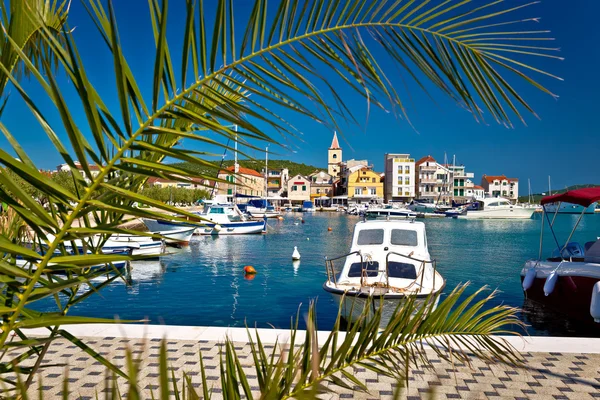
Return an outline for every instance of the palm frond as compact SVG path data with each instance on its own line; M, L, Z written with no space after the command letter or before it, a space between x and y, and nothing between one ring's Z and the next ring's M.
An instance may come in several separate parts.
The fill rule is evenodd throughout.
M100 243L118 231L126 216L176 219L171 213L187 214L139 193L149 176L183 180L210 176L165 163L168 159L195 162L217 175L220 165L204 159L203 153L175 147L180 142L224 147L224 141L237 140L243 151L262 147L260 142L277 143L295 137L299 132L285 114L295 115L340 129L340 122L357 122L351 103L364 98L368 113L373 106L403 117L409 116L402 92L394 86L397 76L413 78L420 89L435 88L472 114L478 122L488 118L510 127L514 118L524 121L524 112L535 113L514 82L524 83L555 96L541 81L555 76L524 60L556 57L557 49L540 45L551 39L546 31L528 27L539 20L521 16L537 2L516 4L502 0L475 5L469 0L444 1L436 5L418 1L312 0L281 0L273 15L265 0L256 0L246 23L235 19L234 1L218 0L213 17L209 17L201 0L186 0L182 47L168 36L169 1L149 0L150 26L157 50L148 59L154 66L152 85L147 91L139 83L122 46L113 1L87 0L83 3L112 55L116 103L99 95L79 53L77 41L64 22L69 2L29 0L11 3L10 14L3 6L0 77L14 88L72 172L73 191L65 189L39 170L6 126L0 126L18 160L6 150L0 150L0 199L9 205L9 218L2 217L2 270L12 275L2 282L3 322L0 347L5 345L11 332L21 326L54 326L71 321L66 314L73 303L86 299L76 294L97 272L86 272L83 264L100 261L110 268L114 260L102 256ZM510 309L490 314L474 306L471 320L458 318L443 306L408 321L409 307L398 311L403 318L387 332L386 339L375 339L376 326L368 322L365 329L345 333L370 345L357 347L335 335L322 356L319 370L336 371L371 351L375 342L381 349L404 348L405 353L378 359L372 367L384 370L399 365L423 342L433 344L433 337L443 337L449 346L464 346L474 352L476 347L453 333L473 333L477 344L490 351L505 348L490 341L489 335L513 317ZM263 349L258 357L265 370L261 378L266 392L277 392L284 379L286 390L300 394L302 386L290 383L290 363L267 367ZM58 120L48 117L14 73L23 70L34 78L52 104ZM86 116L83 122L73 116L75 105L54 73L56 63L63 69ZM54 298L59 312L55 318L29 310L29 303L45 297ZM94 256L69 255L66 244L79 236ZM302 382L319 382L318 373L303 356ZM46 250L40 254L22 246L22 230L34 232L33 243ZM352 90L356 97L340 94L330 75ZM24 190L27 184L43 193L43 205ZM56 251L61 254L56 267L68 272L67 278L58 278L53 265ZM18 256L31 261L16 274ZM328 373L321 380L353 379ZM233 368L237 360L225 353L225 361ZM67 133L68 145L59 140L58 131ZM74 221L80 221L86 232L74 230ZM159 208L159 212L137 207L146 204ZM94 233L103 238L99 243L89 239ZM31 351L39 355L40 345L31 345ZM396 69L388 71L384 55ZM236 32L243 32L241 44L236 42ZM172 50L181 48L181 53L172 57ZM113 111L106 104L119 104Z

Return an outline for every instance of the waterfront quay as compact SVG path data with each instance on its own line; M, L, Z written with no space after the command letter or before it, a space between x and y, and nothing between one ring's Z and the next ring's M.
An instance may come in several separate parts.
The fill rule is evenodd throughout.
M470 363L451 363L437 357L433 351L428 351L430 364L411 366L407 387L398 388L397 381L364 368L353 368L352 374L367 385L369 392L334 387L334 392L327 395L327 399L383 399L392 398L396 390L401 390L400 398L413 399L428 398L445 399L600 399L600 339L541 337L505 337L522 355L525 361L523 368L485 362L472 357ZM121 368L126 364L126 348L131 349L135 358L141 360L139 382L142 400L158 396L159 352L161 340L166 339L169 365L174 370L178 385L182 386L183 372L187 372L198 393L202 393L199 358L201 352L207 373L207 379L214 399L222 399L219 373L220 351L226 336L232 340L255 396L260 395L246 330L242 328L141 325L98 325L74 326L66 330L80 338L93 349ZM67 377L72 398L85 399L103 398L105 389L106 370L104 366L69 342L59 339L53 345L43 363L52 366L42 369L30 391L33 396L41 381L46 399L62 397L63 381ZM289 335L289 330L259 329L258 332L267 351L279 354ZM124 396L128 390L125 379L118 378L119 389ZM319 342L323 342L328 332L318 332ZM297 340L303 340L304 331L298 333Z

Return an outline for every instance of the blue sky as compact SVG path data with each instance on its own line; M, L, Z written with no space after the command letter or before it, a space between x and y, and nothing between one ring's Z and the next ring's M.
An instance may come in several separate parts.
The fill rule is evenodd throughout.
M413 127L404 121L380 110L371 109L367 125L345 128L340 139L345 158L367 159L382 171L384 152L410 153L415 159L429 154L442 161L446 152L450 162L455 154L457 163L466 165L468 170L474 172L478 183L482 174L503 174L521 179L520 194L526 194L528 177L535 192L547 190L548 175L552 176L553 189L580 183L600 183L598 159L600 148L598 123L600 82L596 74L600 67L600 31L594 28L600 9L600 1L579 1L567 6L558 0L549 0L531 8L526 15L541 18L539 29L549 29L556 40L552 45L560 48L564 61L537 58L525 60L562 78L563 82L534 76L560 96L558 101L517 80L510 80L537 112L541 119L525 114L527 127L515 120L515 129L508 129L498 125L490 119L484 124L475 122L471 115L434 91L435 103L417 89L414 84L409 84L409 96L405 97ZM126 55L141 84L151 90L154 45L150 30L147 0L115 1L121 37ZM74 1L71 8L70 21L89 75L110 107L117 111L112 61L80 2ZM52 169L62 161L14 90L9 89L11 95L2 119L40 168ZM280 154L273 158L284 158L325 167L327 150L333 133L326 127L288 113L283 116L291 120L304 133L300 138L287 141L296 152L279 149ZM183 0L171 0L170 25L175 32L183 27ZM356 96L351 105L360 122L366 120L366 102L347 88L340 86L338 91L345 96ZM26 83L26 88L39 100L51 123L58 125L60 121L52 112L49 101L39 94L40 90L35 83ZM236 0L236 11L242 18L248 14L250 1ZM61 76L66 99L74 99L74 94L68 82ZM213 2L206 1L207 13L211 14ZM1 148L8 148L7 141L0 139ZM253 156L263 158L262 154L253 151ZM177 45L170 50L177 55ZM170 40L180 41L175 34ZM84 123L83 117L79 116L77 121Z

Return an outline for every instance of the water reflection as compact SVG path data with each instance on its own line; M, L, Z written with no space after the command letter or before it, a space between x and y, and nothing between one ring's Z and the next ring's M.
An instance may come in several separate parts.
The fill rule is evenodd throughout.
M292 263L292 265L295 278L297 275L298 277L298 273L300 265L300 260L293 260Z
M542 334L552 336L569 336L592 337L600 337L600 324L593 322L590 318L590 321L582 321L568 318L567 316L531 299L525 299L522 308L522 319L527 324L538 334ZM529 327L527 331L532 331Z

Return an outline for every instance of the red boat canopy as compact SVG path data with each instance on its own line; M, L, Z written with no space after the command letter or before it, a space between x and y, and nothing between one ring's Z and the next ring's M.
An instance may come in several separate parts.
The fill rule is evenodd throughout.
M565 192L565 193L549 196L542 198L541 203L542 205L550 203L563 202L571 203L580 205L586 207L600 200L600 187L594 187L590 188L578 189Z

